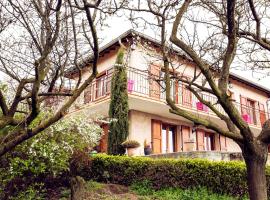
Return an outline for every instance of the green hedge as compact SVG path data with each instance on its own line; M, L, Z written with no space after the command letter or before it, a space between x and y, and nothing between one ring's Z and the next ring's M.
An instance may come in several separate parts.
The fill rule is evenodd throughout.
M114 183L126 185L146 180L150 181L153 187L157 189L169 187L189 188L198 187L205 187L210 190L217 193L241 196L245 195L247 193L246 172L246 168L244 162L215 162L206 160L190 159L157 159L157 160L146 158L118 156L98 155L92 159L91 165L91 169L88 170L89 176L85 178L91 178L97 181ZM270 170L267 168L267 178L269 183L270 177Z

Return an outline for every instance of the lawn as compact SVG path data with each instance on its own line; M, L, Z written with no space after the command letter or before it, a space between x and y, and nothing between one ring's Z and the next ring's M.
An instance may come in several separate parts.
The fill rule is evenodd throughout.
M203 188L191 189L181 190L183 189L170 188L159 190L153 190L147 182L138 183L133 185L129 187L124 186L115 184L108 184L100 183L92 181L87 181L86 186L87 190L85 196L90 200L237 200L236 198L224 195L216 194L207 190ZM69 198L70 194L69 189L63 189L59 197L61 200L65 200Z

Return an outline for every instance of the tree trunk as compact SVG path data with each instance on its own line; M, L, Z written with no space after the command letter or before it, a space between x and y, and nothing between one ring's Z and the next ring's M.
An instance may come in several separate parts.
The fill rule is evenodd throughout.
M82 177L76 176L77 177L72 177L71 180L71 200L81 200L85 199L86 186L85 183L84 179Z
M266 148L262 147L259 152L249 151L243 151L243 154L247 168L247 177L248 189L250 200L267 200L267 188L266 175L265 170L268 153Z

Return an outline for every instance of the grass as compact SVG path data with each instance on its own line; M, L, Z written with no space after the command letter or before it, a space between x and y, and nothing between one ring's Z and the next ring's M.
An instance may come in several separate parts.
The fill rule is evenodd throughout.
M217 194L210 191L205 188L188 189L170 188L163 189L159 190L155 190L151 187L151 183L149 181L145 181L133 184L129 188L124 186L117 185L113 184L114 186L114 190L111 190L110 184L106 184L93 181L87 181L86 184L87 192L90 194L89 199L94 200L129 200L133 199L142 200L239 200L241 199L229 196ZM67 200L70 195L70 190L62 190L62 196L61 200ZM123 187L127 190L120 192L122 194L117 193L123 189ZM242 198L241 200L247 200L249 198Z
M230 196L217 194L207 190L207 189L203 188L189 189L185 189L185 190L177 188L169 188L158 190L157 191L153 189L152 188L150 183L146 181L134 184L130 187L133 192L140 196L139 199L142 200L195 200L239 200L239 198L232 197ZM246 200L249 198L243 198L240 200Z
M87 180L86 185L88 191L96 191L94 190L102 189L104 186L104 184L98 182L92 181L88 181Z

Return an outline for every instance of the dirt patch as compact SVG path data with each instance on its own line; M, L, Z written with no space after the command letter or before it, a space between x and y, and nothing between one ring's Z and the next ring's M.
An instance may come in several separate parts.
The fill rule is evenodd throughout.
M143 198L138 197L136 194L129 190L130 189L126 186L115 184L106 184L94 182L86 182L86 189L84 193L82 193L82 199L80 200L139 200ZM54 190L49 191L49 193L47 197L48 200L70 200L70 188L66 188L62 187Z
M87 197L86 200L90 200L91 199L96 200L100 199L101 200L136 200L138 199L137 195L136 195L129 191L128 187L120 185L114 184L104 184L102 188L91 191L87 191L86 195L85 196Z

